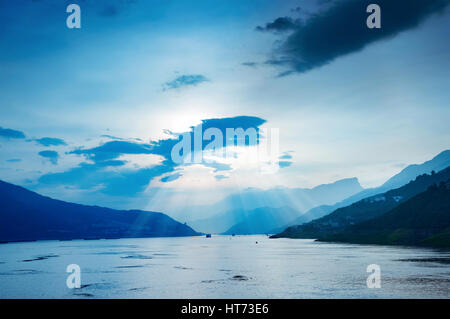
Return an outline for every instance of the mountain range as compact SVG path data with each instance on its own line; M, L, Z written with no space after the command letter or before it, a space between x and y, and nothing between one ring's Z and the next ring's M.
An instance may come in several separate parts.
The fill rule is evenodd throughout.
M250 189L229 196L223 200L213 205L201 207L195 207L197 213L206 211L215 213L212 217L188 221L191 226L203 232L220 233L259 233L272 233L291 226L303 224L325 216L340 208L348 206L361 200L377 194L381 194L391 189L398 188L415 179L418 175L431 173L433 171L439 171L450 166L450 149L442 152L430 160L420 164L409 165L380 186L375 188L363 189L356 178L351 178L340 180L334 183L321 185L311 189L293 188L273 188L268 190ZM297 216L280 227L279 224L285 221L286 213L286 206L297 212ZM266 222L257 222L256 210L261 213L261 219ZM273 226L270 231L267 224L269 220L273 221ZM251 217L247 221L247 216ZM235 224L236 228L232 229Z
M354 225L339 233L324 235L317 240L322 241L345 242L364 244L401 245L414 245L440 247L450 247L450 179L445 182L442 182L438 185L432 185L425 191L402 203L388 212L380 216Z
M399 188L393 189L384 193L368 197L348 206L339 208L331 213L323 217L301 225L289 227L279 234L273 236L273 238L287 237L292 238L324 238L329 235L345 231L348 227L382 215L390 211L411 198L425 191L431 186L447 181L450 177L450 167L449 167L437 173L433 171L430 175L426 174L420 175L414 180Z
M232 226L225 232L222 234L230 235L234 234L239 235L266 234L272 234L283 229L284 226L291 221L298 218L299 212L287 206L278 208L266 207L257 208L251 211L245 212L245 216L240 217L241 221Z
M385 192L391 189L398 188L413 180L418 176L424 174L429 174L433 171L438 172L450 166L450 150L446 150L433 157L432 159L421 164L411 164L389 179L379 187L365 189L343 200L330 205L320 205L312 208L296 220L292 221L288 226L300 225L304 223L321 217L331 213L337 209L343 207L348 206L362 199Z
M265 190L252 188L229 196L215 204L207 207L202 207L202 209L207 209L210 216L213 211L214 213L212 217L196 220L189 221L189 225L198 230L203 232L214 233L220 233L227 232L232 226L242 222L249 224L251 222L246 220L248 215L257 224L257 220L253 216L257 216L255 210L258 212L264 212L266 220L271 213L274 225L273 229L281 225L285 225L290 221L301 216L303 212L319 205L328 204L333 204L361 191L363 189L356 178L349 178L336 181L333 183L320 185L311 189L301 188L288 188L282 187ZM267 233L261 229L261 233Z
M65 202L45 197L16 185L0 181L0 241L49 240L89 239L110 238L137 237L195 236L201 235L186 225L179 223L163 213L134 210L126 211L116 210L95 206L88 206Z

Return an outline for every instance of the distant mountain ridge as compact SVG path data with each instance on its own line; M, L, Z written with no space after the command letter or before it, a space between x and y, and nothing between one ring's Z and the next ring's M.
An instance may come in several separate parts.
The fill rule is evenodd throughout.
M414 180L403 186L378 195L371 196L345 207L340 208L325 216L302 225L293 226L288 228L279 234L273 236L273 238L287 237L292 238L319 238L343 231L348 227L381 215L391 210L412 197L424 191L431 186L450 179L450 167L438 172L430 175L424 174L419 176Z
M287 227L290 226L299 225L306 222L319 218L331 213L337 209L348 206L370 196L383 193L391 189L398 188L413 180L418 176L424 174L429 174L433 171L438 172L450 166L450 150L446 150L433 157L432 159L421 164L415 164L409 165L397 174L392 177L379 187L365 189L343 200L332 205L321 205L313 208L308 211L297 220L290 223Z
M438 247L450 247L450 179L445 182L442 182L438 185L432 185L426 191L421 193L402 203L388 212L378 217L357 224L349 227L345 231L333 234L325 235L318 240L323 241L334 241L367 244L400 245L418 245Z
M189 225L202 232L215 233L223 233L236 224L244 221L249 212L262 207L278 208L289 207L298 214L292 217L292 220L301 216L301 213L313 207L324 204L333 204L361 191L363 189L356 178L347 178L328 184L323 184L310 189L300 188L288 189L290 188L275 188L267 190L255 189L248 189L240 193L231 195L216 204L207 207L209 213L216 212L216 214L211 217L203 219L190 221ZM279 221L275 221L277 226Z
M433 171L438 172L450 166L450 150L445 150L437 155L432 159L421 164L414 164L410 165L405 168L399 173L394 176L384 183L381 187L390 189L397 188L401 186L406 184L417 176L424 174L429 174Z
M274 208L268 207L261 207L263 208L258 208L245 213L245 217L243 217L241 222L237 223L231 227L225 232L222 234L230 235L234 234L239 235L269 234L271 234L291 221L299 215L299 213L293 209L289 207Z
M134 237L194 236L199 234L188 226L180 223L162 213L141 211L137 210L123 211L94 206L88 206L65 202L45 197L16 185L0 181L0 241L45 240L88 239Z

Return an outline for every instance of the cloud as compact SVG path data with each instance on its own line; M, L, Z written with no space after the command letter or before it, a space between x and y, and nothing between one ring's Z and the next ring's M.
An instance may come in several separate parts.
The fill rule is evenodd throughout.
M52 164L56 165L58 160L59 155L58 154L56 151L47 150L37 153L42 157L47 158Z
M54 146L67 145L65 141L61 139L57 138L44 137L44 138L37 139L33 140L40 144L47 147L50 146Z
M281 75L287 75L295 72L302 73L321 67L342 56L362 50L368 45L374 42L391 38L404 31L416 28L431 15L443 11L449 4L450 0L395 0L379 0L375 2L381 7L381 29L369 29L366 24L366 20L369 15L366 11L367 6L374 1L366 0L334 1L329 8L312 16L302 24L295 27L293 33L283 40L280 46L273 52L274 58L268 61L267 64L288 67Z
M227 141L225 140L227 128L237 129L241 127L244 131L252 127L258 132L260 126L266 122L265 120L257 117L247 116L237 116L237 117L202 120L200 124L191 128L191 131L177 134L172 132L171 138L154 141L148 143L120 140L109 141L97 147L86 149L79 148L68 153L71 154L83 155L87 158L97 163L108 160L115 159L124 154L150 154L159 155L165 158L166 162L172 165L171 156L172 149L180 140L184 134L189 134L192 142L191 148L191 152L195 151L193 150L194 130L201 127L203 132L210 128L214 128L219 130L223 136L220 146L225 148ZM243 144L251 147L252 141L246 140ZM202 143L202 150L206 147L207 143Z
M178 164L173 162L171 156L172 148L180 141L182 134L188 134L194 141L194 130L202 126L203 133L209 128L216 128L226 137L226 128L241 128L245 130L249 128L255 128L258 132L258 127L266 121L258 117L246 116L202 120L200 124L191 128L191 131L178 134L171 133L170 138L153 141L146 143L136 141L116 140L106 142L96 147L85 149L79 148L67 153L83 156L89 161L81 164L64 172L56 173L48 173L40 177L38 181L41 185L69 185L84 189L96 190L107 195L118 196L135 196L144 190L154 178L173 172L179 166L191 164ZM129 167L126 155L138 155L140 154L159 155L163 159L152 166L131 168ZM228 164L213 162L203 162L199 165L214 168L214 172L232 170ZM180 177L181 173L177 173L161 178L161 182L170 182ZM51 158L50 150L39 153L43 157ZM225 138L218 147L227 147ZM244 145L251 146L250 141L246 141ZM207 143L202 143L202 150L206 147Z
M225 171L230 170L232 169L230 165L229 164L214 162L206 162L201 164L206 167L214 168L214 173L221 171Z
M164 183L170 182L175 180L182 176L182 174L178 172L171 175L167 176L166 176L162 178L161 179L160 181Z
M156 177L173 171L172 167L164 165L160 165L138 170L125 169L127 170L110 170L108 165L119 165L115 162L107 161L96 164L83 163L79 166L71 169L65 172L57 173L51 173L41 176L38 181L42 185L68 185L75 186L80 189L99 191L104 194L114 196L135 196L144 190L152 179Z
M201 75L183 75L179 76L175 79L164 84L164 90L175 89L188 86L195 86L201 83L210 81L205 76Z
M25 134L23 132L11 129L7 129L0 127L0 137L6 138L9 139L23 139L25 138Z
M279 163L278 163L280 168L285 168L291 166L293 162L289 161L279 161Z
M15 159L10 159L6 160L7 162L14 163L20 162L23 160L19 159L13 158Z
M284 32L294 30L298 28L301 24L299 20L295 20L289 17L279 17L272 22L268 23L264 26L258 26L257 25L256 30L262 32Z
M292 159L292 156L289 154L285 154L281 156L280 155L279 159Z
M116 158L123 154L152 154L151 145L147 144L120 140L120 141L115 140L107 142L97 147L89 149L77 149L68 153L71 154L84 155L88 158L96 162L99 162Z
M223 179L228 178L228 176L222 175L215 175L215 177L214 175L215 179L219 181Z
M125 139L114 136L106 134L99 136L105 138L106 138L114 140L127 140Z
M258 117L248 116L239 116L237 117L228 118L214 119L202 120L202 126L203 132L209 128L216 128L220 130L224 138L222 145L224 147L228 141L226 139L227 128L231 128L235 129L242 128L243 130L252 129L252 128L259 132L259 127L267 121ZM255 145L247 140L243 143L247 146ZM259 137L256 142L258 145Z
M254 128L257 133L260 126L267 121L258 117L248 116L239 116L235 117L202 120L200 124L191 128L191 131L182 133L171 133L171 138L158 140L147 143L119 140L109 141L97 147L86 149L79 148L68 153L71 154L84 155L89 159L97 163L107 160L115 159L124 154L151 154L163 156L167 162L172 164L171 157L172 148L179 142L184 134L190 135L191 141L191 152L193 152L194 131L201 127L203 133L210 128L214 128L220 131L223 136L223 138L218 145L224 148L227 144L226 136L228 128L235 129L241 128L244 130ZM246 139L243 145L247 146L251 146L253 141ZM202 143L202 150L206 147L207 143Z

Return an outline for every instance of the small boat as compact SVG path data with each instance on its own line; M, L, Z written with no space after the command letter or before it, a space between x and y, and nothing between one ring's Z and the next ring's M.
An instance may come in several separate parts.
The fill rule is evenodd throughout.
M206 238L211 238L211 234L206 234Z

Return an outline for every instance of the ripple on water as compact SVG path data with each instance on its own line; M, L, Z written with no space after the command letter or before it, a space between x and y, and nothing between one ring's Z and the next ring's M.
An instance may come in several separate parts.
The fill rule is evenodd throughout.
M59 255L51 254L47 255L44 255L38 256L34 258L22 260L22 262L30 262L44 260L51 258L59 257Z
M131 288L127 290L129 291L142 291L152 288L150 287L134 287L136 288Z
M13 270L9 272L0 272L0 275L4 275L8 276L15 275L32 275L45 273L42 271L35 270L33 269L20 269L18 270Z
M247 281L252 278L248 277L247 277L243 275L236 275L232 277L231 276L230 280L241 281Z
M193 268L181 266L174 266L175 269L185 270L189 270L193 269Z
M120 257L123 259L152 259L153 257L145 255L137 254L133 254L135 255L128 255Z
M77 296L86 297L92 297L95 295L88 293L74 293L73 295Z
M434 257L432 258L415 258L403 259L399 259L396 261L414 262L433 263L450 264L450 257Z

